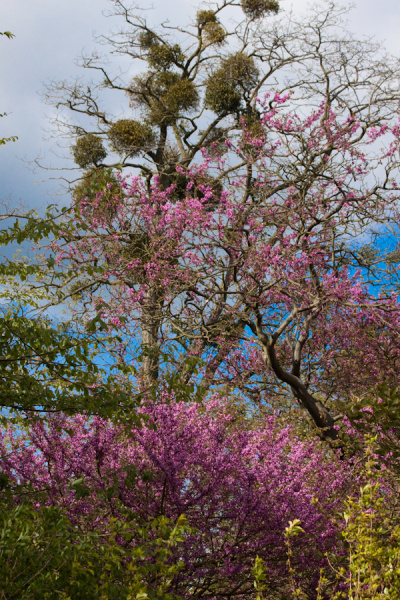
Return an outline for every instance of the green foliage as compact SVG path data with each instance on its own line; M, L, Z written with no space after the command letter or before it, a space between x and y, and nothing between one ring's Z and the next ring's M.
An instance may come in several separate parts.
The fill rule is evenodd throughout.
M36 600L59 598L66 600L143 600L147 599L180 600L169 589L172 578L180 569L182 565L169 563L173 547L182 542L188 530L185 519L181 516L175 524L165 517L157 518L140 528L113 519L106 533L83 534L80 526L69 521L58 508L48 507L37 509L28 504L13 506L2 502L0 514L0 599ZM132 538L133 527L142 540L141 544L128 551L124 542Z
M218 20L216 15L214 11L212 10L199 10L196 14L196 21L198 26L202 27L210 23L217 23Z
M360 499L354 500L349 500L347 504L347 512L345 513L346 527L343 533L344 538L349 545L350 553L350 575L348 581L350 589L348 600L385 599L395 600L400 597L400 526L393 523L391 512L385 507L379 484L373 484L369 483L361 489Z
M138 40L142 48L147 50L151 48L152 46L153 45L157 43L157 38L155 34L151 31L149 30L143 30L145 31L141 31L138 37Z
M160 516L144 526L138 529L142 542L141 546L136 546L132 554L132 561L128 564L127 569L129 576L129 598L140 600L178 600L182 598L174 594L170 588L173 579L183 567L183 562L174 563L171 559L173 555L172 549L184 541L185 536L191 531L184 516L180 516L175 524L165 516Z
M253 58L241 52L241 53L231 55L224 59L221 64L221 69L223 69L227 78L231 81L240 86L244 90L251 89L257 82L259 74L258 68L255 65Z
M208 23L204 26L203 31L205 39L209 44L213 44L220 45L224 44L226 40L226 34L225 30L221 24L217 22L218 23Z
M376 437L369 436L366 454L367 458L366 471L369 481L361 490L359 498L348 500L345 515L345 527L343 531L343 537L348 544L349 552L349 573L346 579L349 589L346 596L338 594L336 598L345 598L349 600L385 599L394 600L400 598L400 525L385 491L380 483L375 483L377 474L376 469Z
M88 200L93 200L99 192L102 192L102 196L101 201L102 205L109 207L117 200L121 198L121 188L116 178L111 169L97 168L91 168L84 173L79 183L73 188L73 196L78 202L85 198Z
M107 155L107 153L100 138L93 133L89 133L78 138L76 142L72 147L72 151L75 163L82 168L86 168L92 165L96 165L102 161Z
M14 142L19 138L16 136L9 136L11 137L0 138L0 146L5 144L11 141ZM4 35L5 36L9 39L11 39L15 37L16 36L9 31L4 31L6 32L0 32L0 35ZM2 113L4 114L0 114L0 118L6 116L6 113Z
M0 406L25 411L42 410L46 411L61 410L72 412L87 410L107 414L118 406L118 394L110 377L96 364L95 355L97 343L91 334L84 336L68 325L56 326L48 319L26 316L27 308L15 306L0 312L0 362L1 366L0 385ZM97 324L92 320L94 330Z
M150 66L155 69L161 69L165 70L170 68L173 65L184 61L185 57L179 45L177 44L170 46L166 44L152 43L149 49L147 58Z
M296 584L296 573L295 569L292 564L293 550L292 551L291 541L292 539L302 533L305 533L303 528L301 527L301 523L299 519L294 519L293 521L289 521L289 526L285 528L284 535L285 539L285 543L287 547L287 564L288 568L290 585L291 589L291 597L303 600L307 600L306 595L302 591Z
M285 542L287 549L287 564L289 576L289 588L284 597L303 600L308 600L308 598L296 584L296 571L292 564L293 551L291 544L291 540L300 534L305 533L302 527L299 519L295 519L289 522L289 526L285 528L284 533ZM268 593L266 566L263 560L257 555L252 572L254 579L254 585L256 592L255 600L269 600L265 593ZM282 586L283 582L277 586ZM283 586L281 590L283 593Z
M365 435L371 434L376 435L375 447L377 455L384 456L391 455L393 468L396 464L396 459L400 458L400 391L399 387L391 388L384 384L362 398L353 398L350 408L344 403L337 403L343 411L351 424L360 435L356 436L350 434L344 430L341 435L342 439L355 451L363 449Z
M125 244L120 250L121 256L130 262L133 259L143 258L141 259L145 260L152 255L152 251L149 237L148 233L144 230L138 230L130 232L129 237L129 243Z
M198 105L199 99L199 95L195 85L192 81L186 78L182 77L177 73L165 69L155 73L150 73L134 78L131 84L130 91L131 102L132 106L137 106L144 108L150 121L154 125L161 125L165 126L173 124L178 119L182 112L189 112L195 109Z
M54 293L49 280L49 273L54 280L67 278L72 274L57 272L54 258L50 254L44 264L30 263L24 257L0 264L0 407L20 411L52 411L63 410L69 413L87 411L109 416L119 409L120 401L128 399L124 386L117 382L116 378L99 365L97 355L107 347L108 335L106 325L97 313L85 322L86 330L79 328L77 323L65 321L59 325L47 315L44 306L53 306L64 299ZM0 231L0 245L19 244L25 241L36 242L51 235L57 236L60 227L67 228L66 224L56 222L50 217L41 220L33 212L27 214L24 227L18 219L7 229ZM92 268L91 275L98 275Z
M160 74L158 81L160 87L164 89L164 93L161 99L162 103L165 105L166 113L172 116L178 116L181 111L189 111L197 107L198 101L198 93L193 82L187 79L183 79L176 77L170 77Z
M0 141L0 146L3 145L4 145L9 142L13 142L17 141L18 137L19 136L12 136L5 138L1 138Z
M229 113L236 112L240 108L242 99L234 84L227 81L225 79L222 75L222 71L215 73L215 77L212 77L208 80L205 98L205 106L218 114Z
M254 580L254 585L256 592L255 600L264 600L264 592L266 591L266 587L264 583L266 579L265 567L262 559L258 555L255 560L254 569L253 567L252 573Z
M13 142L17 141L18 137L19 136L9 136L11 137L1 138L0 139L0 146L3 145L7 145L5 144L11 141ZM7 116L7 113L2 113L1 115L0 113L0 118L3 117Z
M359 496L349 498L345 504L341 536L345 543L346 556L327 556L329 568L321 569L316 600L397 600L400 596L400 525L393 499L398 493L398 486L393 488L394 479L389 477L387 481L376 482L378 473L376 460L377 452L377 438L369 435L367 437L365 474L369 482L361 487ZM289 524L284 533L287 550L287 560L290 583L290 590L285 597L308 600L308 596L296 586L296 570L292 564L293 552L291 546L291 540L303 532L300 521L296 519ZM257 556L252 573L257 594L255 600L266 600L266 569L262 560Z
M279 10L279 2L276 0L241 0L242 9L246 16L252 19L258 19L271 13L275 13L276 14Z
M220 67L210 76L207 82L205 97L205 106L218 114L237 112L240 108L244 97L257 83L259 72L254 63L253 58L243 53L239 53L234 55L229 56L221 61Z
M107 133L112 149L120 154L128 154L133 157L138 154L143 150L150 150L154 144L155 138L153 131L149 126L136 120L130 119L122 119L113 123Z
M226 79L222 70L219 70L208 80L206 89L205 100L205 106L218 114L231 113L238 111L241 105L241 96L234 84Z
M214 11L210 10L201 10L197 12L196 19L198 27L201 29L206 41L211 44L215 44L219 45L223 43L226 39L226 33L224 29L218 20L216 15Z
M35 509L27 504L9 508L3 505L0 514L0 572L1 588L0 597L5 600L16 598L20 600L37 600L58 598L91 599L99 598L98 568L107 569L104 563L108 566L112 562L101 547L97 549L90 538L81 535L78 528L73 527L59 509L52 507L41 509ZM118 598L117 593L113 593L109 598Z

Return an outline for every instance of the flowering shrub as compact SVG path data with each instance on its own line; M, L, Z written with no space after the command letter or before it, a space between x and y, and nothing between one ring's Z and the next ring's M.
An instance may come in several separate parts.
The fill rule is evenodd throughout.
M84 532L72 524L66 515L59 507L46 507L34 508L28 501L16 506L1 503L0 524L0 578L1 584L0 597L5 600L16 598L20 600L38 600L58 598L80 600L127 600L136 599L179 600L178 596L167 591L170 586L171 575L178 573L182 565L168 562L175 544L182 539L182 534L186 529L184 518L180 518L174 525L165 516L148 523L147 536L139 529L135 529L136 537L142 543L126 551L120 541L132 538L131 528L125 523L113 521L105 535L98 530ZM151 563L141 560L144 556L152 559ZM150 548L148 542L149 532L152 538ZM152 583L151 588L148 584L149 579Z
M307 600L312 597L318 600L396 600L400 595L400 526L398 516L398 481L393 476L393 471L385 469L385 463L377 460L378 441L376 436L367 435L364 440L366 445L365 483L356 497L349 497L344 504L344 510L338 521L341 537L345 544L346 554L327 556L328 568L321 568L316 594L310 596L303 588L301 575L293 565L293 542L298 535L304 533L299 518L291 521L285 531L288 558L287 562L290 582L289 598ZM256 600L269 599L264 560L257 555L253 569L254 583L256 591Z
M183 568L172 577L170 589L186 598L215 598L233 593L239 598L252 597L252 567L256 554L265 557L269 591L286 589L286 570L285 527L290 519L300 518L305 532L298 542L302 552L294 553L305 589L315 588L324 552L340 552L334 517L354 483L351 468L334 455L327 455L326 447L319 442L298 440L290 428L279 429L272 416L260 427L245 427L225 402L215 399L204 405L169 402L166 395L162 404L142 408L143 425L128 429L97 418L53 416L45 423L36 420L26 432L11 429L1 439L2 469L14 491L15 500L23 498L21 490L29 489L39 506L59 506L80 531L107 531L113 519L125 521L133 530L131 541L120 539L122 547L133 549L141 542L136 533L137 528L149 527L149 520L163 516L175 522L183 513L190 529L172 552L171 562L183 561Z

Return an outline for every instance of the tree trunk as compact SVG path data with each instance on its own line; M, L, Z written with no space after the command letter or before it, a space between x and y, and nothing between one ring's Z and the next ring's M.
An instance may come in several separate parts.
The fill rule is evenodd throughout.
M162 297L158 294L156 289L149 287L143 300L141 324L142 328L142 349L143 353L142 370L142 376L143 382L146 388L153 388L157 385L159 374L159 334L161 323L161 319Z
M338 440L338 433L334 426L335 421L329 411L322 402L316 399L307 389L305 385L299 377L283 369L279 362L274 349L273 345L263 345L263 354L264 360L273 371L280 381L289 384L295 397L306 409L312 418L315 424L320 430L321 438L332 441Z

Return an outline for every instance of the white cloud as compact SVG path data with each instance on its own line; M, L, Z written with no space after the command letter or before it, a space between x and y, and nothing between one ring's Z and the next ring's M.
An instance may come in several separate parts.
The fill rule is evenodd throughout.
M112 7L111 0L69 0L65 2L54 0L14 0L3 4L1 30L10 30L17 36L12 41L0 36L0 79L2 83L0 94L0 112L13 113L8 117L0 120L1 136L18 135L19 141L1 148L0 174L2 182L0 198L5 199L11 196L15 200L21 197L31 206L44 206L49 202L48 193L52 193L58 188L55 182L34 186L34 181L47 179L47 173L32 173L20 159L32 160L40 153L49 164L57 161L50 153L51 144L43 140L45 128L49 126L47 118L51 111L42 101L39 95L43 82L60 79L70 79L82 73L74 64L74 59L79 56L83 48L88 51L93 47L92 36L93 32L104 33L118 26L118 21L105 18L102 13ZM375 35L378 41L386 38L388 48L391 52L400 54L400 41L398 35L398 24L400 20L400 4L394 0L358 0L358 4L350 17L349 28L358 34ZM190 14L196 10L197 3L184 0L169 1L153 0L154 11L148 13L152 22L168 19L173 23L177 20L182 24L188 22ZM307 11L308 2L304 0L282 0L282 5L286 11L291 5L296 13Z

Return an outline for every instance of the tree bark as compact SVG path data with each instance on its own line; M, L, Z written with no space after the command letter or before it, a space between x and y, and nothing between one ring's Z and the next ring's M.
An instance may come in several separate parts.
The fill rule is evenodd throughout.
M142 370L142 374L143 382L147 388L154 388L157 384L159 376L159 334L161 323L161 312L163 301L156 289L150 287L145 295L142 307L142 316L141 320L142 332L142 349L143 353Z

